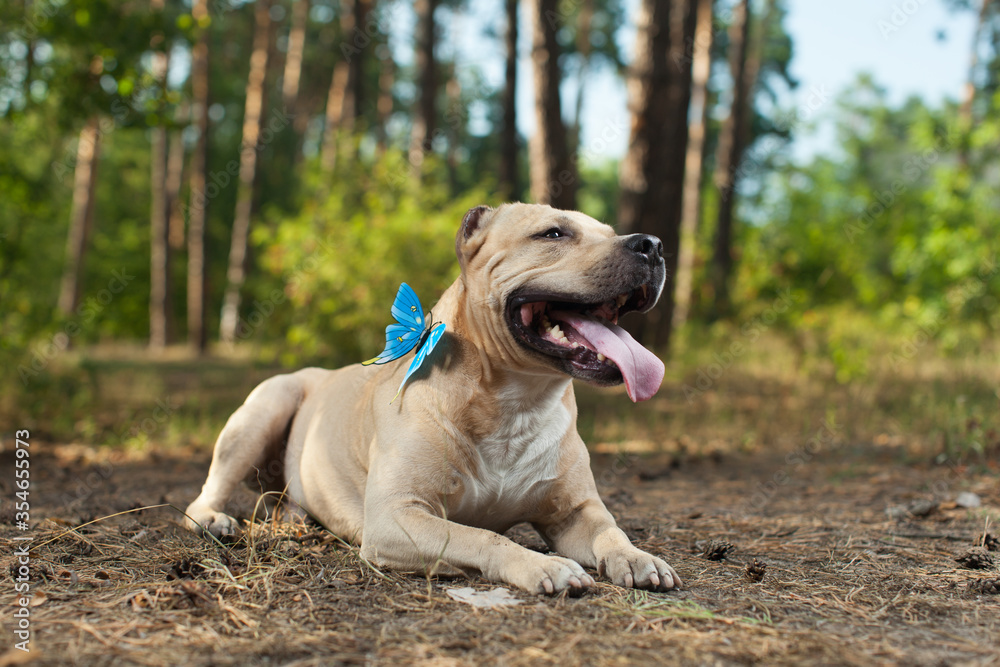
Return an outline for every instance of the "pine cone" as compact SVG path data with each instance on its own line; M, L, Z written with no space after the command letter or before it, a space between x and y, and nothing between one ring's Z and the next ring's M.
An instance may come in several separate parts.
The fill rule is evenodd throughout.
M996 578L976 579L969 582L968 587L974 592L980 594L1000 595L1000 577Z
M766 563L756 558L754 558L751 562L746 565L745 571L746 577L753 582L758 583L764 579L767 567Z
M731 551L735 550L735 546L723 540L711 540L705 547L701 554L701 556L709 560L716 561L724 560Z
M983 540L983 546L989 551L1000 551L1000 538L988 533L987 532Z
M955 560L964 567L971 569L986 569L993 566L993 559L985 547L970 547L966 552L965 552L956 557Z

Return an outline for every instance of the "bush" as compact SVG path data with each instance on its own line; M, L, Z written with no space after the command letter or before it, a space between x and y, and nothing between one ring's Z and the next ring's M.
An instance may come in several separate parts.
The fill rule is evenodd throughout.
M407 282L421 297L424 308L430 309L440 294L458 275L458 264L454 254L454 236L466 211L477 204L492 203L482 189L474 189L453 200L437 169L421 183L414 181L403 153L390 151L369 165L352 164L352 170L335 174L331 185L325 182L318 168L311 169L303 208L294 216L272 215L268 225L259 227L253 239L260 251L262 267L281 280L281 290L272 294L273 304L257 301L264 311L272 305L278 317L272 329L284 331L281 362L291 365L310 359L334 366L374 357L384 346L384 327L391 321L390 306L400 283ZM254 323L253 312L246 319L251 328Z

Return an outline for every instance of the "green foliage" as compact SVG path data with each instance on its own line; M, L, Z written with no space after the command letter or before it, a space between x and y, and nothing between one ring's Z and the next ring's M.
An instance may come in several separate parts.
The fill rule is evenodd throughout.
M474 189L452 200L438 168L420 184L412 178L410 166L400 151L390 151L370 165L355 164L326 179L318 169L311 174L305 204L298 214L288 216L273 212L266 226L259 226L252 238L260 251L260 264L283 283L276 301L287 299L287 303L275 304L282 323L268 332L285 332L281 347L281 361L291 364L307 358L334 364L354 362L374 356L384 347L384 328L391 320L389 309L400 282L407 282L418 292L426 309L432 308L435 298L457 277L458 265L454 252L454 236L466 211L477 204L494 203L483 191Z
M619 186L618 179L618 166L616 162L610 160L597 164L582 164L580 176L581 184L577 194L577 205L579 210L596 219L611 225L615 225L615 206L617 202Z
M34 112L25 115L14 133L9 125L0 125L0 138L9 135L14 151L0 155L0 163L9 163L13 178L0 177L0 284L3 290L5 314L0 326L5 347L25 348L36 343L46 344L59 332L68 333L71 344L92 343L104 338L139 339L147 335L149 280L148 184L148 143L143 135L117 130L111 122L102 131L95 223L90 239L92 251L85 265L80 308L68 318L59 318L55 313L70 213L69 197L73 180L72 167L64 174L59 167L67 160L75 160L75 143L62 144L47 139L46 115Z
M591 0L586 3L575 0L561 0L558 4L558 18L560 22L560 28L557 35L564 58L573 58L577 69L583 72L580 49L581 44L585 44L589 50L588 58L595 60L597 65L606 65L623 72L626 65L616 37L617 28L624 23L624 4L619 0ZM589 20L588 33L584 35L580 33L582 18Z
M161 35L160 48L165 48L179 32L179 17L169 12L134 11L113 0L71 0L65 3L52 0L39 0L31 3L5 3L0 19L5 26L0 38L0 85L0 117L42 105L53 110L52 122L63 130L78 127L82 119L97 113L106 113L126 97L134 106L153 112L158 95L151 74L140 62L150 48L153 35ZM131 121L138 121L141 116L132 116ZM16 11L15 6L29 11Z
M26 118L18 125L0 122L0 144L5 147L0 153L0 292L2 296L3 316L0 320L0 347L23 346L32 333L44 327L50 319L58 288L59 266L51 258L61 258L65 244L64 226L56 226L56 234L50 221L69 218L69 193L53 176L50 165L59 153L61 143L54 140L49 130L50 118L39 113Z
M837 378L845 382L864 375L872 345L885 335L920 336L940 341L944 350L952 350L1000 329L996 295L1000 290L1000 269L994 241L1000 234L1000 196L988 175L1000 166L994 149L1000 129L995 112L982 121L968 139L969 153L964 164L960 152L964 138L953 106L935 110L912 98L899 108L888 107L883 90L864 77L839 102L842 154L819 158L804 166L788 165L772 173L769 211L760 225L743 227L737 245L742 255L735 286L746 317L759 304L786 289L797 296L795 306L782 317L785 326L799 337L814 337L822 341L817 351L832 359L838 368ZM868 313L868 327L841 326L858 318L849 316L851 311Z

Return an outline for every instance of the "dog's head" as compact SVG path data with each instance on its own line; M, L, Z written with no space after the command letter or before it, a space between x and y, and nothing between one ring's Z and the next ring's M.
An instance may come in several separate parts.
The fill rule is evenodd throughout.
M638 234L618 237L610 227L583 214L539 205L507 204L495 209L481 206L469 210L456 237L456 249L472 317L477 321L480 336L496 347L506 361L524 370L559 372L600 385L625 384L633 401L649 399L661 385L664 365L617 324L620 317L631 311L646 312L656 304L666 280L661 241L653 236Z

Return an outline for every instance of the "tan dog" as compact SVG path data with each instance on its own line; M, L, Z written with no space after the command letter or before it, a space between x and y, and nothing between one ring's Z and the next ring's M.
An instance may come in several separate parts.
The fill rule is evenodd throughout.
M618 585L665 590L682 584L669 564L632 546L598 496L585 445L577 433L573 377L604 386L625 382L632 400L649 399L661 384L664 365L615 324L620 313L651 309L663 288L665 273L660 240L647 235L616 236L611 228L582 214L535 205L512 204L493 209L481 206L468 211L455 240L462 273L432 309L434 319L448 324L444 337L396 400L390 404L411 357L381 366L354 365L334 371L312 368L263 381L232 416L219 437L203 493L187 508L190 529L225 537L239 532L236 521L222 512L227 499L242 479L281 492L334 533L361 544L361 555L376 565L408 571L476 574L535 592L581 591L594 583L581 566L592 568ZM530 522L559 556L544 555L518 545L501 534L521 522Z

